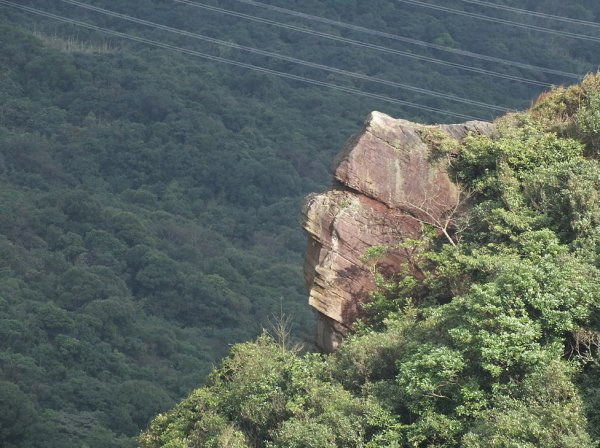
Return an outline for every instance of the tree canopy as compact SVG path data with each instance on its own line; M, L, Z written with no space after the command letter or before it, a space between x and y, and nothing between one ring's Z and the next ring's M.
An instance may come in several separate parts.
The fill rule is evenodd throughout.
M10 447L132 447L153 416L169 409L202 383L234 343L256 339L278 309L293 317L294 339L310 342L314 326L300 272L306 240L296 222L303 196L327 186L329 161L372 109L420 122L450 121L452 117L261 74L130 41L3 6L0 11L0 409L0 445ZM431 279L431 298L448 306L438 331L453 325L488 345L490 352L441 340L432 347L432 360L414 346L403 359L417 370L429 362L443 364L448 374L463 372L473 356L481 363L473 377L502 367L487 327L457 320L463 310L493 305L503 287L532 289L532 296L514 305L515 321L502 323L509 329L544 316L543 324L523 340L509 340L511 348L538 344L544 357L561 332L573 333L574 353L585 355L585 340L593 347L593 331L580 323L597 318L578 297L593 300L575 278L587 279L586 268L598 260L596 174L598 96L590 93L580 106L578 91L566 89L535 106L532 120L557 126L556 135L508 125L506 135L492 142L473 139L463 151L459 179L482 192L478 212L491 234L473 231L471 238L483 248L431 261L442 274ZM544 88L354 46L164 0L121 2L90 0L86 3L177 28L354 72L510 108L523 108ZM396 0L277 1L274 5L455 48L581 74L596 68L598 45L473 21L399 4ZM314 414L312 404L299 404L295 390L284 391L294 410L267 416L255 433L247 433L215 404L206 440L229 427L231 444L271 436L271 443L290 446L308 444L341 444L353 437L392 443L398 430L386 431L396 411L356 393L368 377L343 378L314 357L305 377L289 369L304 369L302 360L278 367L269 385L296 374L296 388L310 390L324 417L303 426ZM342 86L489 119L496 114L485 108L275 60L102 15L59 0L40 2L25 0L16 4L173 45ZM400 50L463 64L463 56L315 23L230 0L209 4ZM590 20L600 16L600 6L594 1L528 0L515 5ZM376 331L348 352L346 363L364 343L386 355L378 361L344 365L369 377L395 371L395 346L379 345ZM571 78L469 58L469 65L547 84L567 83ZM592 374L575 377L587 401L572 404L597 419L598 396ZM388 314L399 310L394 301L381 301L369 324L381 331L401 331ZM455 291L461 298L450 307L444 285L453 285L451 272L481 280L480 290ZM458 402L446 409L431 403L431 425L440 418L455 419ZM535 275L530 286L521 283L518 258ZM527 412L498 395L507 416ZM545 406L531 398L532 418L546 419ZM555 378L566 395L573 374L565 371ZM495 255L503 257L507 271L492 276ZM534 255L534 248L546 241L558 252ZM417 394L442 377L428 384L401 383ZM483 425L473 432L472 443L487 435ZM318 397L320 388L336 400L330 405ZM556 274L562 283L548 285L544 280ZM454 398L464 385L448 386ZM454 0L447 5L474 9ZM518 149L510 150L508 141L518 141ZM545 381L538 375L525 385ZM272 350L264 340L261 354ZM481 256L490 262L479 269ZM548 149L536 156L537 145ZM506 211L500 199L513 205Z
M462 226L460 242L452 245L442 233L424 230L418 260L426 277L407 282L408 271L383 280L371 306L366 307L367 318L335 353L325 356L295 353L265 336L252 343L236 346L206 384L172 410L157 417L141 439L143 448L203 446L260 447L320 446L343 447L595 447L598 442L598 378L600 363L600 275L598 183L597 111L594 107L600 87L600 75L590 75L579 85L550 92L526 112L507 115L497 121L494 136L467 136L451 166L454 180L472 191L469 225ZM458 149L448 136L434 150Z

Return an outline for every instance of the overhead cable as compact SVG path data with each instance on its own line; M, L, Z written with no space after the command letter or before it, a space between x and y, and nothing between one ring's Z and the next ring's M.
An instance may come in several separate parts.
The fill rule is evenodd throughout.
M280 13L309 20L381 37L414 45L428 48L496 63L549 74L580 80L583 76L570 72L543 67L472 52L428 42L364 27L343 22L309 14L252 0L233 0L240 3L247 4Z
M238 12L197 2L186 0L173 0L175 2L220 13L274 26L328 39L346 43L387 53L400 55L405 57L456 68L477 73L544 87L552 87L552 84L527 78L497 72L447 61L431 57L416 54L406 51L399 50L386 47L317 31L311 30L307 28L290 25L264 18Z
M348 71L325 65L315 63L279 54L237 44L221 40L152 22L142 19L97 7L74 0L61 0L61 1L106 15L166 31L220 45L245 51L281 60L354 78L398 88L453 101L503 112L509 112L514 110L508 108L468 99L444 93L418 87L407 84L390 81L375 77Z
M529 15L537 17L559 21L577 25L581 25L600 28L600 23L585 20L577 19L535 11L528 10L484 1L474 0L460 0L466 3L474 4L482 6L489 7L512 12Z
M366 92L356 89L337 85L301 76L244 63L176 46L162 42L141 37L121 32L80 21L33 8L21 5L5 0L0 0L0 5L8 6L22 10L31 13L88 29L97 31L122 38L177 52L202 58L208 60L248 69L271 75L329 88L348 93L387 102L445 115L454 116L461 119L468 120L477 120L481 118L460 113L393 98L382 95Z
M532 25L517 22L465 11L422 2L417 0L396 0L403 3L404 3L436 10L460 15L487 21L521 28L536 31L542 32L558 36L595 42L600 42L600 37L589 36L581 34L558 30Z

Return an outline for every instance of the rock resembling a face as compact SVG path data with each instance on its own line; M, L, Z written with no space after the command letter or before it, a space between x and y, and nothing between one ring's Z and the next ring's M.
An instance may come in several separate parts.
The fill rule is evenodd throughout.
M361 312L361 307L375 288L372 267L361 261L368 248L383 245L389 249L377 265L380 272L397 272L406 259L397 246L404 238L419 239L422 221L440 218L457 204L459 191L447 175L447 160L433 160L431 150L421 138L419 131L432 127L395 119L374 111L368 118L361 133L349 140L334 162L334 176L337 184L326 192L307 198L303 212L303 226L309 235L304 267L305 283L309 293L309 304L319 312L316 344L326 352L335 350ZM469 122L461 125L442 125L436 127L454 139L463 139L469 132L490 133L493 125L481 122Z

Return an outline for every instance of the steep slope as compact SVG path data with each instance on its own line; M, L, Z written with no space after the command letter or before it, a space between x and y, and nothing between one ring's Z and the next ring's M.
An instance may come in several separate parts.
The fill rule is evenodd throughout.
M285 330L274 338L264 334L256 342L236 345L208 382L169 412L158 416L141 438L142 447L230 446L244 448L325 447L416 447L473 448L517 446L555 448L595 447L599 440L600 348L600 74L588 76L581 85L556 89L540 97L531 109L495 120L493 126L481 123L455 127L423 127L374 113L363 132L343 151L336 177L354 185L365 182L361 190L344 185L308 200L306 214L311 238L318 237L324 257L314 256L309 244L308 261L321 263L307 275L318 291L311 300L346 334L342 342L328 334L324 346L337 351L327 355L300 352L286 344ZM416 185L451 186L442 191L456 204L455 188L468 193L469 205L446 228L425 222L432 212L419 215L427 188L397 189L398 172L392 169L353 180L346 172L374 173L373 167L396 166L396 160L414 160L414 152L432 155L443 162L441 166L427 159L435 174L417 177ZM344 305L344 293L354 310L362 306L362 320L353 324L338 312ZM351 165L375 147L389 156L378 163ZM361 257L349 252L368 243L371 226L383 237ZM377 285L364 304L366 279L368 265ZM398 247L412 251L403 264L397 254ZM394 236L388 239L381 220L390 216L388 232ZM396 231L408 221L408 238ZM374 204L374 191L387 192ZM405 207L416 196L420 207ZM384 136L373 147L373 135ZM365 227L351 227L362 219ZM358 260L353 268L347 260Z
M313 341L314 321L302 283L302 258L307 240L296 222L304 195L326 189L330 160L368 112L375 109L417 122L429 123L451 118L418 109L274 77L138 43L2 6L0 10L0 407L0 446L26 448L133 447L139 431L156 415L205 382L212 368L235 342L254 339L280 310L293 317L293 340ZM60 0L14 0L15 3L160 42L289 73L491 120L494 113L473 103L456 103L448 95L510 107L526 107L543 87L370 49L191 6L189 2L84 0L87 5L103 7L184 30L392 81L445 93L443 97L366 81L212 44L90 11ZM501 24L473 21L401 4L396 0L329 0L309 1L271 0L271 4L468 51L582 74L596 67L599 47L594 43L507 28ZM541 83L573 82L571 77L478 59L294 17L234 0L205 0L207 4L393 48L411 55L439 58ZM600 17L598 1L502 0L507 4L593 21ZM456 0L447 0L443 4L472 11L479 7ZM525 24L553 24L525 16ZM577 26L565 24L558 28L577 32ZM377 250L367 263L374 269Z

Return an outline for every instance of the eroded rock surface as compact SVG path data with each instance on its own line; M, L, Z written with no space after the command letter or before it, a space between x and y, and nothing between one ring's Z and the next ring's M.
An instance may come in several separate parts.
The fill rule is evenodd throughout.
M461 139L471 132L489 134L493 129L493 124L477 121L456 125L425 126L393 118L375 111L367 118L363 130L346 144L334 163L335 186L324 193L307 198L303 212L303 225L309 236L304 268L306 285L309 292L309 302L319 313L316 345L327 351L335 350L360 313L362 304L368 300L370 292L375 289L372 270L360 260L370 246L384 245L391 248L378 265L379 270L395 272L406 259L400 249L393 249L404 238L419 238L421 222L441 217L457 204L459 192L447 174L447 158L436 158L421 136L436 127L452 138Z

